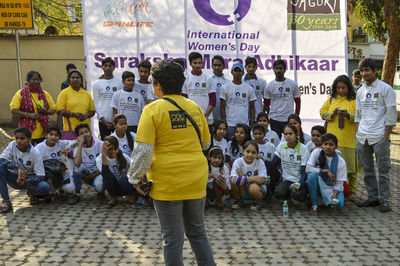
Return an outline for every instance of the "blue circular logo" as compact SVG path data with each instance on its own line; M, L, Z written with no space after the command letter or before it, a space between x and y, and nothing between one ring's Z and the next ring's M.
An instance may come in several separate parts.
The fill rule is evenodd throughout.
M93 156L92 154L87 157L91 160L95 159L94 158L94 154Z
M132 97L128 97L127 99L129 102L132 101Z
M283 87L279 87L278 89L281 93L283 91Z
M117 170L117 165L113 165L113 169L116 170Z
M238 0L237 8L233 12L233 14L225 14L225 15L217 13L211 6L211 0L193 0L194 7L202 18L209 22L213 24L222 26L233 25L235 20L240 21L246 16L250 8L251 0Z
M56 156L56 153L51 153L50 157L51 156L53 158L57 157Z
M22 158L18 158L19 161L22 165L23 163L23 159Z
M367 100L368 99L372 97L371 93L367 93L366 96Z
M200 85L199 81L198 83L197 81L195 84L196 87L199 87Z
M217 86L218 88L222 86L221 83L217 83Z
M141 94L144 95L145 93L145 91L143 90L141 90Z
M236 97L240 97L240 92L236 92L235 95Z
M243 157L243 153L239 153L239 157Z
M261 151L259 152L261 156L264 156L264 153Z
M109 91L110 89L109 85L108 87L107 85L106 90Z
M247 174L247 176L252 176L252 171L248 171Z
M128 147L127 143L126 145L125 143L123 146L123 149L127 149Z
M292 154L290 154L290 160L294 160L294 155Z

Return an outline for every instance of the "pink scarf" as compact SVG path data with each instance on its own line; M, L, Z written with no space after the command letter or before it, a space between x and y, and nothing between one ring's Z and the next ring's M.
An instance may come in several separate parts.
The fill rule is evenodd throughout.
M31 93L38 93L38 99L43 101L44 105L44 109L48 110L49 105L44 92L40 86L36 87L31 87L27 85L21 90L21 102L19 110L25 112L32 113L36 112L35 111L33 103L34 99L32 98ZM31 118L23 117L19 117L19 127L26 127L33 131L36 129L36 120ZM39 121L45 131L49 125L49 117L46 115L40 113L41 118Z

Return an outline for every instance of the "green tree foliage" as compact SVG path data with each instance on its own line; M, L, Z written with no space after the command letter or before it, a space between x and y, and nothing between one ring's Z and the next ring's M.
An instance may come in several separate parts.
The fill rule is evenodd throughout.
M81 20L82 16L81 1L79 0L33 0L33 12L35 28L38 30L40 34L43 34L45 30L48 26L52 26L56 28L59 34L81 34Z

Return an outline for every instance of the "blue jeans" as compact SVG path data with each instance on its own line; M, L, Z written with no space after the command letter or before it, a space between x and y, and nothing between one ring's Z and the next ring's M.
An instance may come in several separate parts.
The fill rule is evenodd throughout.
M82 185L82 183L83 177L93 172L87 168L87 167L82 164L78 167L74 166L73 173L73 178L76 192L80 192ZM98 175L92 180L93 181L87 184L92 185L93 185L95 191L99 193L100 193L104 192L103 179L102 175Z
M118 178L109 170L109 167L104 165L103 167L102 165L102 176L105 190L111 195L109 196L119 196L132 195L137 194L137 192L133 185L129 183L127 176L122 176Z
M308 191L310 196L310 200L313 207L318 205L318 198L321 194L320 190L319 181L318 183L319 178L318 174L314 173L309 173L307 179ZM334 206L336 208L341 209L344 205L344 195L343 191L339 191L337 198L339 200L339 204Z
M32 195L36 196L41 195L45 195L49 194L50 190L50 186L46 181L42 181L36 184L32 184L31 182L27 182L22 186L18 186L17 181L18 175L11 173L2 165L0 165L0 191L1 197L5 200L9 200L9 196L7 184L11 186L12 188L17 189L28 189Z
M160 222L162 236L163 238L164 256L165 264L177 266L183 265L183 258L182 254L184 241L184 234L185 232L195 254L198 265L215 265L211 247L205 230L204 219L204 208L206 198L190 200L168 201L153 200L154 206Z

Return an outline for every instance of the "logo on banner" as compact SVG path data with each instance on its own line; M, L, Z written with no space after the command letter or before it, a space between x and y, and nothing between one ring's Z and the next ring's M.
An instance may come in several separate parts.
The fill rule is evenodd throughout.
M154 21L136 21L137 14L146 16L152 13L152 9L151 0L129 1L121 1L115 1L115 3L106 5L103 10L104 17L107 19L103 21L103 27L115 27L113 26L122 27L129 27L150 28L154 25ZM130 16L133 20L129 19Z
M314 31L324 31L339 30L341 29L340 16L340 1L336 0L310 1L302 0L287 0L287 30Z
M250 8L251 4L251 0L239 0L236 8L233 12L233 14L219 14L212 8L211 4L211 0L193 0L194 7L202 18L211 23L216 25L225 26L234 24L235 20L239 22L246 16Z

